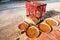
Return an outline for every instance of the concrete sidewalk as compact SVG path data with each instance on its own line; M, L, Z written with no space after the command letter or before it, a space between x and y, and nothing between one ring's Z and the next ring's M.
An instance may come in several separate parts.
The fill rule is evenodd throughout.
M11 9L19 8L20 9L25 9L25 7L23 6L25 6L24 2L8 2L4 3L1 3L0 6L0 11Z

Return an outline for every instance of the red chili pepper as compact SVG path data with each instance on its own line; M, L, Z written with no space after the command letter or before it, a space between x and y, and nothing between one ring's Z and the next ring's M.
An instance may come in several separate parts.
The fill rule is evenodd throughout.
M46 4L40 3L42 2L38 3L40 2L36 2L33 4L29 3L31 2L26 2L26 7L27 15L29 15L31 17L36 17L36 16L38 13L36 12L39 12L39 14L43 15L45 12L46 8Z

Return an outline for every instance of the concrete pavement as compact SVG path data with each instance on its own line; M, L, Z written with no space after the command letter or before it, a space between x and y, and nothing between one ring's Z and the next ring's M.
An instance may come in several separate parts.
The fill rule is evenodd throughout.
M21 9L24 9L25 4L24 6L24 3L26 2L9 2L5 3L1 3L0 6L0 11L5 10L18 8ZM23 7L23 8L22 8L22 7Z
M22 6L23 2L22 4L18 3L10 3L12 4L9 3L7 4L1 4L0 7L0 40L16 40L19 35L18 31L19 31L17 26L19 25L17 24L21 23L19 22L23 20L23 16L25 16L25 9L23 5Z

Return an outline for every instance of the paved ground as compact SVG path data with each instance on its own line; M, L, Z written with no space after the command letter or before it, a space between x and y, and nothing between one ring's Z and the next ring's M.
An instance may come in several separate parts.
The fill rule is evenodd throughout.
M0 40L16 40L11 38L13 38L17 36L18 34L19 36L18 32L18 28L17 27L21 20L22 21L23 20L23 16L21 15L25 15L25 11L23 5L20 3L10 3L12 4L8 3L9 4L1 4L0 7ZM23 10L24 10L24 11L23 12ZM12 37L12 35L13 35L13 36Z
M22 22L23 18L24 17L26 12L25 13L25 8L24 3L21 3L17 2L19 3L13 2L15 3L8 3L0 4L0 40L17 40L15 39L19 36L18 31L19 31L17 27L21 20ZM60 11L60 5L59 7L60 3L54 3L52 4L47 4L47 12L49 10L53 10ZM22 35L21 38L23 40ZM56 7L56 5L57 5L57 6ZM24 37L24 34L23 35ZM59 37L60 37L60 36L59 35ZM25 39L24 38L24 40L25 40Z

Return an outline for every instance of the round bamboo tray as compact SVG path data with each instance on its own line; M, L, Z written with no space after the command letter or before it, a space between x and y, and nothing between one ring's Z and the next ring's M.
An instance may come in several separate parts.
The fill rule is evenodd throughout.
M27 29L26 34L29 38L34 38L38 37L41 33L37 27L35 26L31 26Z
M39 29L43 32L47 32L45 33L51 32L52 28L51 26L44 22L42 23L41 23L38 25Z
M58 21L52 18L49 18L45 19L45 22L50 25L53 26L58 26Z
M29 26L29 24L25 22L21 22L18 26L18 27L20 30L24 30L28 28Z

